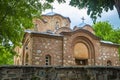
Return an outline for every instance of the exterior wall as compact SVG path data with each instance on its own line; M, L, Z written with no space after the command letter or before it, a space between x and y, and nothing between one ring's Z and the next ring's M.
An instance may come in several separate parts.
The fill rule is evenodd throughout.
M111 61L112 64L110 65L115 66L119 66L120 64L118 51L118 47L110 44L107 44L101 43L101 47L99 51L99 56L97 57L99 62L99 65L102 65L107 66L107 61Z
M33 40L33 44L32 49L33 50L32 55L32 64L35 65L39 65L44 66L45 64L45 57L46 55L50 55L51 57L51 65L54 66L59 66L60 64L60 67L63 63L62 64L63 57L62 59L63 53L63 47L62 43L63 43L61 35L60 37L58 37L52 36L52 37L49 35L45 36L47 35L36 35L38 34L32 36Z
M64 46L63 51L63 62L64 66L74 66L75 65L75 61L74 56L72 50L72 46L70 37L72 36L68 35L64 35L63 44L63 48Z
M64 47L64 51L63 49L64 55L63 56L64 62L64 66L68 66L73 65L75 66L76 65L75 61L74 52L74 45L78 42L76 41L81 41L85 42L85 38L87 42L88 41L86 44L89 46L89 52L88 65L95 65L95 57L97 52L98 54L98 51L99 47L96 47L99 41L99 40L94 38L88 34L84 33L86 32L78 31L80 32L76 32L69 34L64 34L63 32L64 36L64 43L63 41L64 45L63 43ZM84 51L84 50L85 49L81 50Z
M92 66L93 65L100 66L102 65L107 66L107 62L109 59L112 63L112 66L116 66L120 65L118 51L118 46L116 46L108 44L101 43L99 39L98 39L93 35L89 34L86 32L79 30L81 31L77 31L70 33L72 32L66 32L66 34L63 33L64 36L53 35L49 34L34 34L30 33L30 34L27 33L25 37L24 43L22 48L16 48L16 51L19 51L24 53L19 53L19 56L14 58L16 59L14 60L16 65L27 65L25 64L32 65L39 65L44 66L45 64L45 57L46 55L50 55L51 57L51 65L54 66L78 66L75 61L74 50L74 46L78 41L86 43L86 44L88 47L89 52L88 65ZM28 60L26 64L27 57L26 57L28 54ZM84 52L84 49L81 51ZM27 49L25 48L28 47Z

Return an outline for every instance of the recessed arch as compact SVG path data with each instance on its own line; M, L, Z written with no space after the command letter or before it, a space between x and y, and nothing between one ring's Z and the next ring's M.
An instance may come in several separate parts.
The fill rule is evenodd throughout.
M60 28L62 23L62 19L58 16L54 16L53 18L54 22L54 25L53 25L55 29L59 29Z
M29 56L27 52L25 55L25 65L28 65L29 63Z
M84 43L80 42L79 42L75 44L74 49L74 57L77 59L88 59L88 52L89 52L87 47Z
M77 37L73 39L72 43L73 45L72 44L73 48L73 53L75 60L76 64L80 64L83 63L83 65L92 64L94 64L95 60L94 62L95 58L95 52L93 44L87 37L81 36L77 36Z

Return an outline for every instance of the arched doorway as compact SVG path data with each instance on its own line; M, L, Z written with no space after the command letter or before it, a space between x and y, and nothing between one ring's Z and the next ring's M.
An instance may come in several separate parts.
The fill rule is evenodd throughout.
M78 65L94 65L95 55L94 47L92 43L88 38L81 36L77 37L73 40L73 53L75 60L75 64Z
M88 63L88 49L86 45L84 43L80 42L78 43L76 43L74 47L74 51L75 63L78 65L87 65Z

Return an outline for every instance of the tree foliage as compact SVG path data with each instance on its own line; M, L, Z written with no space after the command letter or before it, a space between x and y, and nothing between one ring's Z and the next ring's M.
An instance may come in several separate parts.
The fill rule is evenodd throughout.
M85 8L89 9L87 11L88 16L89 14L90 16L93 20L95 22L98 16L101 17L101 12L102 14L103 10L107 12L109 10L113 10L114 9L114 5L115 6L118 12L120 18L120 0L71 0L70 3L71 6L78 7L80 9Z
M0 65L7 64L5 65L9 64L13 64L13 56L15 56L11 53L14 53L10 51L12 51L12 49L4 47L5 46L0 46ZM12 48L12 47L11 46L11 48Z
M99 37L103 40L111 41L112 42L120 44L120 35L119 37L120 33L120 29L118 28L119 29L114 29L110 23L108 22L97 22L97 23L93 25L94 31L95 31L95 35Z
M41 2L43 1L40 0L0 0L0 64L6 64L10 63L6 61L11 61L8 59L11 59L13 54L11 53L14 53L13 48L16 46L20 45L21 43L24 32L25 29L30 28L33 26L32 19L35 17L40 17L41 14L43 10L47 9L51 7L48 1ZM3 63L2 61L3 59Z
M116 28L118 29L114 29L113 36L112 34L111 40L112 42L120 44L120 28Z

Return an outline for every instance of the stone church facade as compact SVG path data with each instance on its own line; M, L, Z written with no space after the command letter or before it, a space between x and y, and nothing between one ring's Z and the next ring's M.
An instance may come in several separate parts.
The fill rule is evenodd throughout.
M43 66L47 65L56 66L83 66L87 65L92 66L106 66L110 65L115 66L119 66L120 64L118 50L119 45L108 41L104 41L99 38L96 36L95 36L93 28L89 25L84 23L79 24L81 25L76 26L72 29L70 28L70 24L71 22L69 18L53 12L44 15L43 14L41 19L34 19L33 22L35 25L34 29L32 30L26 30L25 33L24 38L22 43L23 43L22 47L16 47L15 50L18 54L14 58L14 64L17 65L34 65Z

